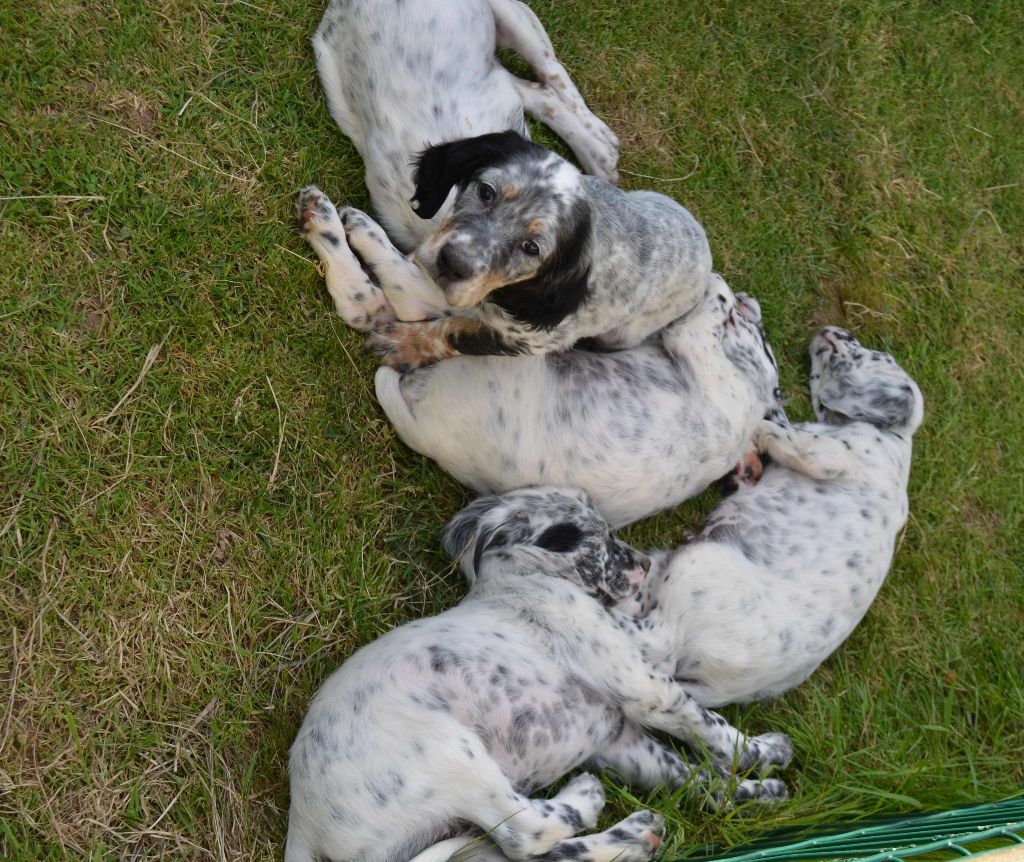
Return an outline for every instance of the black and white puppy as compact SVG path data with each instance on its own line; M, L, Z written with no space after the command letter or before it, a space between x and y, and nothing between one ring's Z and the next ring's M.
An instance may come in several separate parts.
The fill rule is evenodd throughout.
M418 0L408 3L389 0L332 0L312 40L319 76L332 117L364 158L367 184L374 211L398 247L408 252L439 228L447 211L443 198L428 214L413 212L412 165L419 154L431 145L487 133L513 130L528 138L524 111L548 125L568 143L586 169L614 183L619 142L609 128L589 110L562 64L537 16L521 0ZM439 293L428 285L418 296L402 296L400 286L394 288L390 306L361 271L358 260L346 246L343 225L315 210L316 188L308 189L298 207L310 242L326 261L324 250L331 249L327 283L338 313L354 326L363 328L396 312L401 319L418 320L445 304ZM511 49L529 62L538 82L520 80L498 63L495 53L497 47Z
M717 506L699 537L674 551L654 554L654 566L644 588L642 626L646 657L680 682L705 707L773 697L801 684L850 634L876 596L891 566L896 540L908 516L907 486L914 433L923 419L923 400L918 386L890 355L864 348L844 330L828 326L811 341L811 397L818 421L795 426L798 433L838 445L846 461L841 478L818 482L776 461L767 465L758 485L741 489Z
M420 322L389 323L389 315L362 306L354 326L377 329L370 341L390 365L405 370L459 354L540 354L568 349L584 338L607 350L632 347L692 309L709 289L712 260L705 232L689 212L667 196L648 191L624 192L601 178L583 175L569 162L511 131L441 144L422 153L415 175L417 212L430 218L456 188L455 202L441 226L419 245L411 261L389 243L383 231L359 211L346 209L339 215L319 190L305 190L298 202L307 237L326 265L330 291L370 297L367 285L379 286L399 320ZM343 260L350 248L356 251L369 274L353 273L331 287L331 272L350 273Z
M397 628L354 654L324 684L311 703L290 755L291 802L285 862L391 862L443 860L474 838L472 834L423 849L473 825L511 859L641 862L653 856L663 831L660 816L640 811L604 833L573 838L594 824L605 799L599 780L590 774L579 775L549 801L529 796L583 765L609 769L638 788L706 782L712 777L646 733L649 726L706 749L721 770L784 767L791 758L790 740L780 733L749 738L697 704L677 682L647 665L613 604L636 591L648 565L647 558L615 539L581 492L544 488L476 500L449 522L444 544L460 560L471 584L467 597L453 610ZM772 801L786 797L784 785L776 779L745 779L732 786L732 799Z
M667 508L699 493L734 467L752 445L780 454L795 447L792 433L762 418L777 409L777 366L763 331L759 306L752 296L736 296L717 274L711 290L694 310L659 333L651 344L611 353L576 351L533 357L459 357L402 375L388 366L377 370L376 396L403 442L436 461L462 483L481 493L498 493L545 482L580 487L589 494L601 514L616 528ZM799 450L789 463L811 462L810 454Z

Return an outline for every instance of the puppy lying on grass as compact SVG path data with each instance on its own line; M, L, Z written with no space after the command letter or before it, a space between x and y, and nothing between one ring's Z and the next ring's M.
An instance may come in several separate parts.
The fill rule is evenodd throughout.
M391 244L382 228L358 210L345 207L339 212L321 190L311 186L300 193L296 206L304 234L326 267L327 285L340 315L355 328L375 331L369 341L389 365L405 370L461 354L484 355L542 354L568 349L585 337L610 350L634 346L695 306L708 288L713 260L704 231L692 215L672 198L650 191L624 191L599 178L584 175L560 156L509 131L439 144L420 154L415 173L417 213L429 218L455 189L455 200L445 221L407 257Z
M594 825L605 798L598 779L580 774L549 801L529 796L583 765L611 770L636 787L706 785L714 775L688 763L644 730L662 730L706 750L719 770L761 770L788 764L792 753L788 737L775 733L749 738L697 704L682 686L644 662L638 645L622 626L630 620L611 605L635 594L649 564L645 557L616 539L581 492L542 488L475 500L446 527L445 547L460 560L471 585L467 597L450 611L397 628L350 657L316 694L290 753L291 802L285 862L392 862L444 860L482 833L510 859L573 859L582 862L645 862L657 851L663 830L660 816L640 811L603 833L572 837ZM786 797L784 784L775 779L744 779L731 785L731 799L772 801ZM470 825L481 831L429 848Z
M642 590L642 614L638 627L646 658L680 683L705 708L777 696L801 683L849 636L875 598L891 566L896 540L908 516L907 490L913 435L923 419L923 400L918 386L890 355L864 348L843 329L826 327L811 341L811 396L818 422L798 424L796 431L817 441L837 443L844 461L841 478L819 482L780 463L768 463L757 485L742 488L717 506L700 535L674 551L653 554L654 566Z
M461 482L480 493L500 493L525 486L550 483L583 488L614 528L673 506L697 494L730 471L753 444L814 473L813 453L797 450L778 401L776 363L763 331L759 306L753 297L734 294L716 274L707 294L694 310L662 331L645 345L613 353L575 351L538 357L459 357L403 375L389 367L379 368L375 381L378 400L404 443L434 460ZM768 412L782 424L762 421Z

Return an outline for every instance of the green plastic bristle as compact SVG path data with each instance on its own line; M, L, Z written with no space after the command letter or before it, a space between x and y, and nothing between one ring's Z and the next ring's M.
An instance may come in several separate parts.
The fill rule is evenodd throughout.
M970 856L1007 846L1024 845L1024 797L1004 801L872 823L851 828L836 824L796 835L790 830L767 837L743 849L685 857L687 862L794 862L798 860L856 860L860 862L897 862L931 853L937 861Z

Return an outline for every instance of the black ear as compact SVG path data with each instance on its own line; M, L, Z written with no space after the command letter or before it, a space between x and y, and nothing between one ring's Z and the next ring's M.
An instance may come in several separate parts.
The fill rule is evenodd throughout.
M474 500L455 515L444 528L442 538L442 544L448 554L454 559L460 559L476 538L479 528L480 519L500 504L500 498L496 496L485 496Z
M415 160L413 178L415 190L412 206L417 215L424 219L432 218L440 208L454 186L463 186L481 169L503 163L515 155L540 148L514 131L498 132L431 146L422 152Z
M554 252L547 258L534 278L505 286L491 293L487 299L505 310L514 317L536 329L552 329L583 305L587 299L590 264L592 223L590 207L586 200L575 201L569 215L560 231Z

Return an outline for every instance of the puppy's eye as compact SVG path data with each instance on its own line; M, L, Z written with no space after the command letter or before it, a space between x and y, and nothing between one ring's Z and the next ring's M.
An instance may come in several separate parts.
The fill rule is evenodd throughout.
M538 256L540 253L539 245L533 240L527 240L522 243L522 248L525 253L530 256Z
M486 203L494 200L496 196L496 191L494 187L487 183L479 183L478 193L481 200Z

